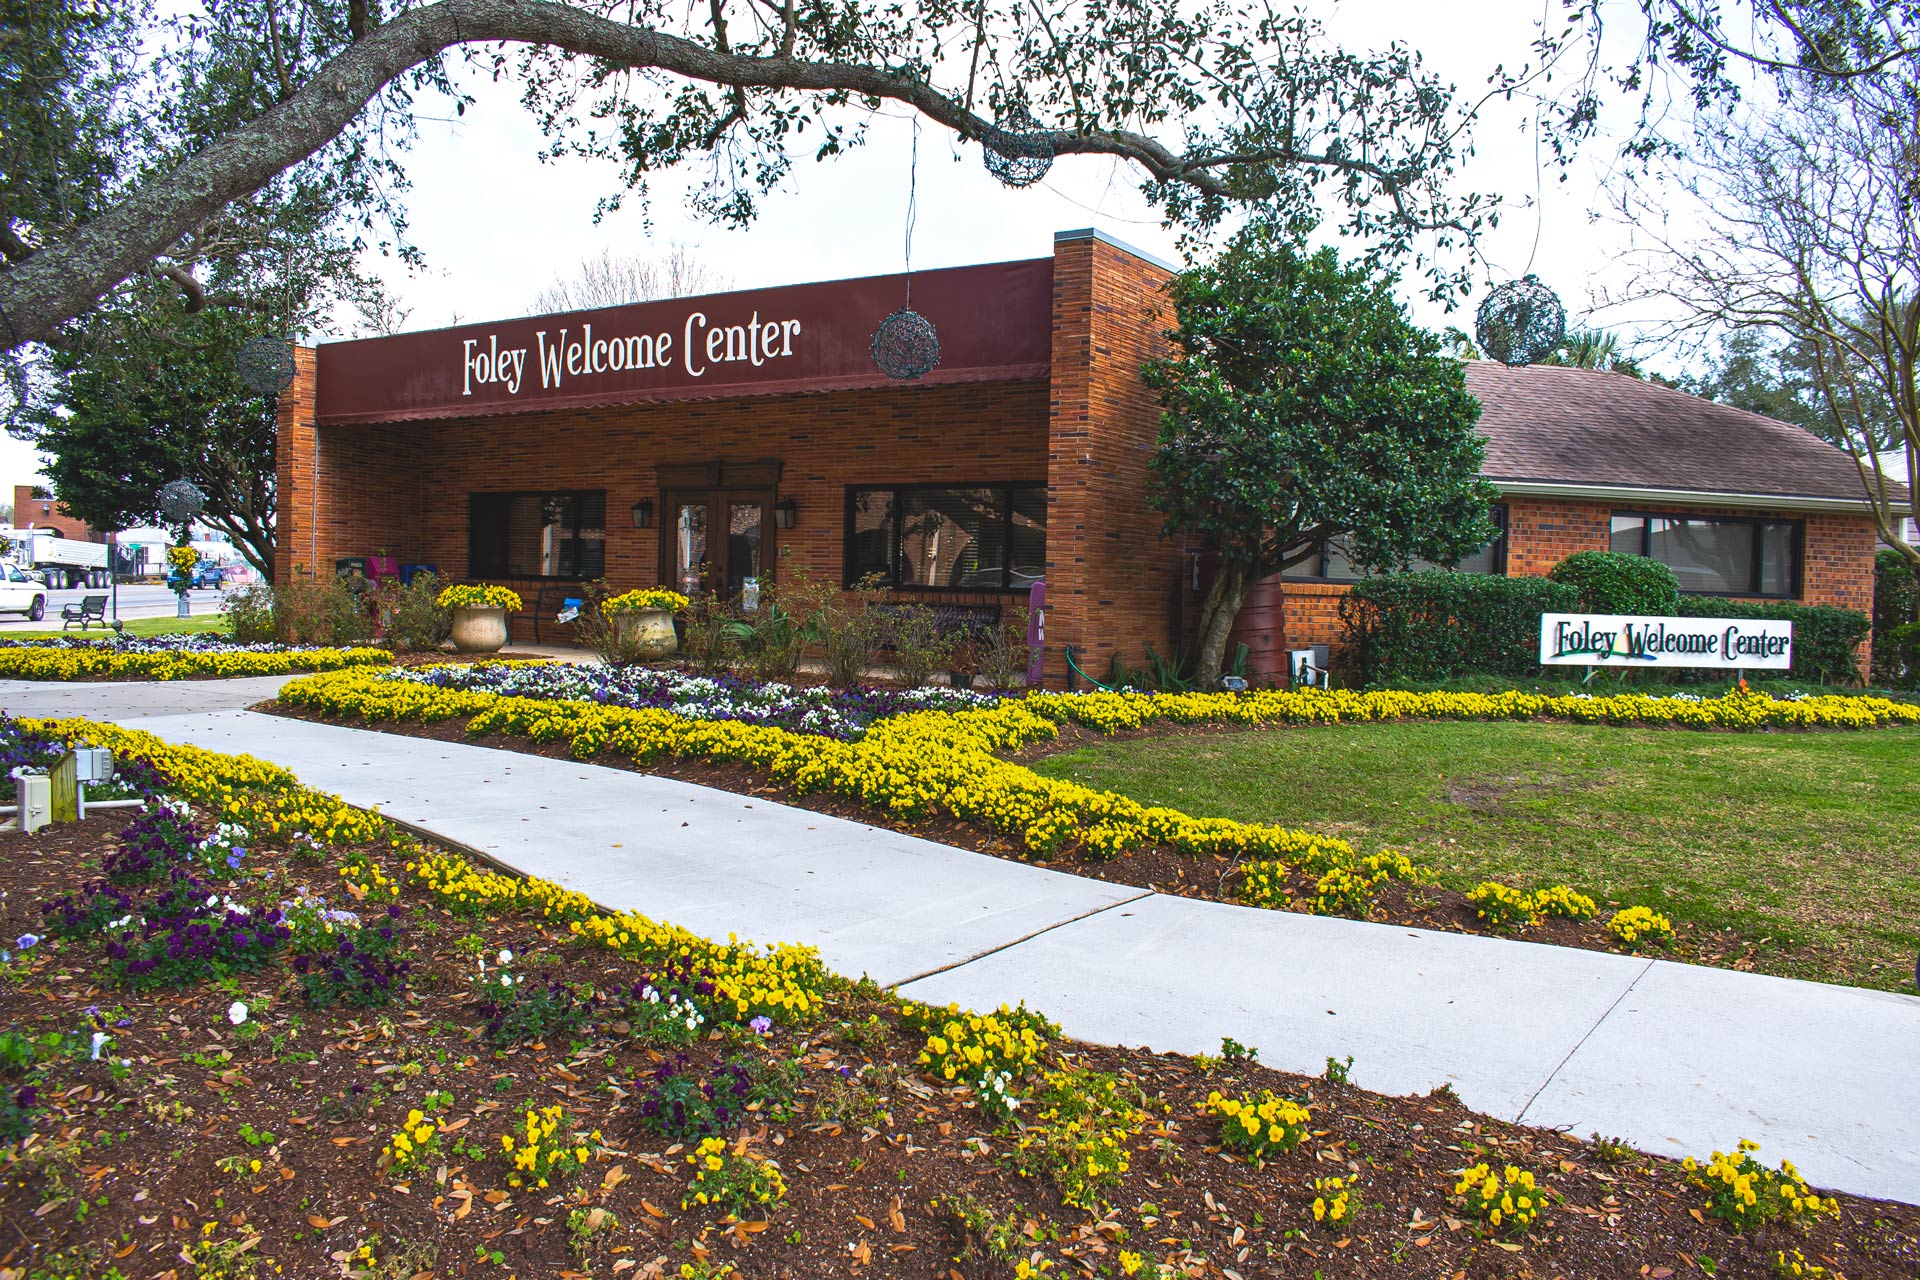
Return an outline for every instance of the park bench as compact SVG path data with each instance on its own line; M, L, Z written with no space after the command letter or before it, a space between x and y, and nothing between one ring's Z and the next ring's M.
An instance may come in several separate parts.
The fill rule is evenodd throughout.
M109 626L117 632L123 630L123 623L117 619L110 622L105 616L109 597L105 594L84 595L78 604L68 604L62 607L63 631L71 629L76 622L84 632L95 622L104 627Z

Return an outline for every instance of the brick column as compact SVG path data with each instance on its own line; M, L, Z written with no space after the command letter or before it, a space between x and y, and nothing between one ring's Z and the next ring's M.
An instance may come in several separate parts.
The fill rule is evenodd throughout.
M1147 642L1169 657L1176 643L1173 616L1184 557L1178 543L1160 536L1162 517L1147 504L1148 466L1159 430L1159 401L1140 379L1140 365L1166 349L1162 334L1168 323L1162 289L1173 271L1094 231L1063 233L1056 239L1048 446L1049 485L1047 683L1057 685L1066 681L1065 647L1071 645L1081 666L1097 677L1115 651L1131 664L1142 664Z
M313 347L295 347L295 379L277 401L274 581L288 582L297 568L316 573L314 539L317 517L315 487L318 443L315 416L316 359Z

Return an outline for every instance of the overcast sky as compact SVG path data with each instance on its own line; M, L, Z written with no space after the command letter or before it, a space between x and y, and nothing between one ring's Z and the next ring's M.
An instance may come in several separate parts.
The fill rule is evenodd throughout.
M389 261L380 270L411 312L407 329L524 315L541 288L604 248L650 256L680 242L737 289L900 271L914 130L902 112L877 119L867 147L824 163L800 159L785 189L766 199L759 222L744 232L703 224L685 209L683 179L670 174L656 184L648 210L635 203L595 224L594 205L618 180L611 165L538 162L539 134L516 100L516 86L478 81L465 117L421 120L419 140L409 156L411 237L425 255L426 269L413 273ZM1160 225L1137 193L1137 174L1107 158L1064 158L1041 185L1018 192L1002 188L981 167L978 147L957 148L951 135L929 124L919 130L917 216L911 261L917 269L1050 255L1058 230L1094 226L1163 258L1176 258L1175 237ZM1574 323L1600 321L1632 331L1634 315L1585 316L1595 286L1609 279L1625 241L1624 229L1592 218L1615 148L1598 142L1566 174L1538 163L1530 102L1501 102L1485 107L1460 183L1510 202L1501 226L1485 241L1480 287L1532 270L1560 293ZM1495 66L1525 63L1543 0L1486 0L1471 6L1422 0L1307 0L1350 49L1376 49L1395 39L1413 48L1466 99L1478 98ZM8 485L35 479L37 462L30 447L8 439L0 449L0 475ZM1406 293L1423 323L1471 328L1471 306L1450 315L1421 299L1410 283Z

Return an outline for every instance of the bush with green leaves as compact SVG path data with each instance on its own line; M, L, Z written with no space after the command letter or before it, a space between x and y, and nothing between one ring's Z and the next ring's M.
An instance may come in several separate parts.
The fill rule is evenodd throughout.
M1759 602L1708 596L1682 596L1674 613L1683 617L1784 620L1793 623L1793 664L1788 674L1791 679L1834 685L1859 685L1863 677L1856 651L1867 638L1872 622L1865 612L1831 606L1812 606L1783 601ZM1688 679L1723 683L1728 675L1723 671L1702 670L1684 674Z
M1920 688L1920 583L1904 556L1895 551L1884 548L1877 553L1873 610L1873 637L1871 679L1876 686L1899 688Z
M1580 551L1563 558L1548 574L1549 579L1572 587L1577 595L1576 607L1582 612L1603 614L1671 616L1679 599L1679 582L1671 568L1647 556L1601 551Z
M429 572L420 572L404 585L398 578L385 579L374 589L373 602L386 642L397 652L435 650L451 633L451 611L438 604L441 584L437 576Z
M271 586L263 581L248 584L226 594L224 598L225 617L233 640L240 644L273 643L277 637L274 610L274 594Z
M891 651L892 661L904 685L915 688L926 685L935 671L943 669L951 656L952 638L943 631L937 613L923 602L909 601L889 605L884 614L883 645Z
M1437 570L1415 573L1378 575L1361 580L1340 600L1339 613L1347 634L1347 655L1362 682L1425 681L1480 674L1526 677L1539 672L1539 617L1546 612L1574 612L1578 595L1571 585L1538 577L1508 577Z

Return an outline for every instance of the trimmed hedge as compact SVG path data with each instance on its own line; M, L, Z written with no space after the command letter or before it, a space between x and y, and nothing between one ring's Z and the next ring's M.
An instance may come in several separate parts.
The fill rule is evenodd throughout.
M1359 581L1340 602L1339 613L1347 632L1346 657L1359 683L1431 682L1473 675L1538 677L1540 615L1547 612L1623 612L1675 616L1788 620L1794 624L1794 662L1787 678L1836 686L1862 682L1855 651L1872 626L1866 614L1841 608L1681 595L1655 609L1583 608L1578 587L1553 578L1513 577L1433 571L1375 576ZM1657 675L1678 682L1725 682L1731 672L1670 670ZM1606 581L1610 565L1584 579Z
M1539 622L1542 613L1577 611L1578 597L1574 587L1548 579L1436 571L1380 575L1361 580L1340 600L1339 613L1348 635L1348 654L1364 682L1441 680L1471 674L1531 676L1538 672Z
M1703 596L1681 596L1674 616L1786 620L1794 623L1792 679L1835 685L1860 684L1863 677L1856 659L1856 647L1867 638L1872 620L1863 612L1829 606L1810 606L1781 602L1755 602ZM1722 680L1726 673L1706 672L1683 672L1684 677L1701 680Z
M1554 566L1547 577L1572 587L1578 594L1578 611L1599 614L1673 616L1680 594L1678 579L1667 565L1645 556L1602 551L1584 551L1571 554Z

